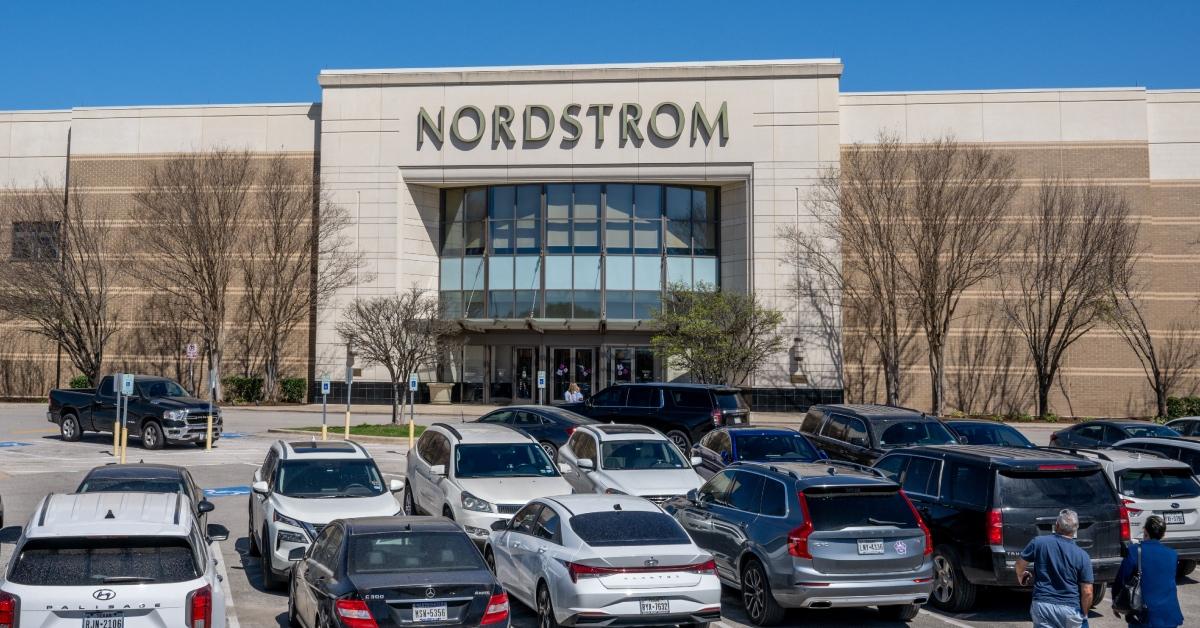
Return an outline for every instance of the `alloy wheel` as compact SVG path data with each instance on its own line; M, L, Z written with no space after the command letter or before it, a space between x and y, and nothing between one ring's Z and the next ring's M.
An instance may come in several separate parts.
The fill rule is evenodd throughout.
M537 598L537 607L539 628L554 628L553 613L548 591L544 586L539 588Z
M158 449L160 434L156 423L148 423L144 429L142 434L143 444L146 449Z
M935 580L933 594L937 601L944 604L949 602L952 598L954 594L954 574L953 567L948 559L945 556L939 555L934 557L934 561Z
M69 416L62 420L61 430L63 434L64 440L73 440L76 436L76 432L77 426L76 421L73 416Z
M742 584L743 602L747 613L756 623L762 619L765 606L765 590L760 571L753 567L745 571Z
M550 459L553 462L557 461L557 450L551 443L540 443L541 447Z
M683 452L687 452L691 446L688 440L683 434L677 431L673 431L668 434L669 439Z

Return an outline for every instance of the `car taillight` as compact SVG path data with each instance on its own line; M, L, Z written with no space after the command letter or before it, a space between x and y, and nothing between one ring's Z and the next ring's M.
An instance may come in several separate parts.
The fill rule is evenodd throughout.
M209 628L212 624L212 590L209 584L190 592L187 597L186 610L187 608L186 624L187 628ZM1 621L0 626L4 626Z
M570 437L575 432L576 428L576 427L572 426L567 428L566 432L568 437Z
M705 562L688 566L687 571L691 573L716 575L716 566L714 560L711 559Z
M803 520L802 524L788 533L787 540L788 551L791 556L811 559L812 557L808 547L808 538L814 530L805 495L801 492L798 496Z
M505 621L509 617L510 607L508 597L504 591L491 596L489 600L487 608L481 622L482 625L498 623Z
M17 628L19 617L19 597L6 592L0 592L0 628Z
M1131 541L1131 534L1129 514L1129 510L1123 502L1119 507L1121 540L1124 541Z
M1135 502L1129 499L1122 499L1122 503L1126 510L1128 515L1132 516L1132 515L1143 512L1141 509L1132 507Z
M584 578L597 578L610 575L621 574L676 572L696 573L701 574L716 573L715 561L711 559L706 562L683 565L675 565L644 567L600 567L570 562L566 563L572 582L577 582Z
M721 426L723 417L721 409L715 409L711 411L711 416L714 426Z
M923 554L928 555L932 554L933 548L933 542L931 533L921 517L915 506L905 492L901 488L900 493L908 505L924 536L925 542Z
M1001 509L993 509L988 512L987 523L987 540L989 545L1003 545L1003 517Z
M335 610L343 625L349 628L377 628L377 624L365 601L357 599L343 598L335 601Z

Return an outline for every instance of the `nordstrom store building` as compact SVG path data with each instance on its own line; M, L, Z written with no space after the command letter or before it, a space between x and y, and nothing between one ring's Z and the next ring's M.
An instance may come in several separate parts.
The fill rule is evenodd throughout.
M838 59L612 65L324 71L320 104L83 108L59 111L0 112L0 183L28 188L42 176L70 181L102 199L112 213L137 211L133 196L146 165L171 154L219 146L248 149L260 156L283 153L317 170L332 199L353 216L352 241L367 263L356 283L299 329L284 361L290 374L340 379L347 353L334 328L344 305L354 298L397 293L413 286L437 292L467 337L466 345L422 379L454 384L454 400L501 403L537 400L536 372L546 370L548 400L558 400L571 381L590 393L612 383L678 378L650 346L649 318L668 284L707 285L755 295L784 314L788 345L745 386L756 409L792 409L823 401L882 399L882 380L862 331L835 309L793 295L781 228L815 229L814 187L849 143L871 143L885 130L914 145L946 134L1013 156L1026 200L1040 177L1052 175L1119 188L1130 202L1146 245L1142 268L1152 285L1147 313L1154 328L1165 329L1193 307L1200 282L1200 91L1133 88L841 93ZM999 294L993 285L966 293L949 352L950 406L970 411L998 412L1014 400L1029 399L1030 370L1019 340L997 317ZM1115 332L1099 326L1071 349L1052 400L1056 413L1077 415L1142 414L1152 401L1139 364ZM0 350L0 396L21 385L41 395L53 379L54 348L2 341ZM178 341L137 340L125 329L117 338L112 360L124 368L167 373ZM919 337L904 372L906 406L924 407L929 401L927 369ZM362 364L353 389L356 402L390 400L384 370ZM8 381L17 363L40 367L20 383ZM341 400L345 388L336 382L331 400ZM124 285L125 304L140 287Z

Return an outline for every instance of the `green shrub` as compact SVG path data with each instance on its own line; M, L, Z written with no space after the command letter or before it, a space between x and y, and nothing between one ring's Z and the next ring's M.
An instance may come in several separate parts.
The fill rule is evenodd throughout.
M231 376L222 379L225 399L237 403L252 403L261 401L263 390L263 378L253 377Z
M280 397L283 402L290 403L300 403L304 402L307 391L307 381L303 378L285 378L280 381Z
M87 376L83 375L77 375L79 376L72 377L69 382L69 388L79 389L92 388L91 384Z
M1190 396L1188 397L1168 397L1167 402L1167 412L1168 418L1177 418L1183 416L1193 416L1200 415L1200 397L1196 396Z

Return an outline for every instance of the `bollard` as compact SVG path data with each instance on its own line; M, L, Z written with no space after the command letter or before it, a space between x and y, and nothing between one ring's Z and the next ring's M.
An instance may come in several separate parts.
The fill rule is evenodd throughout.
M213 422L211 410L207 418L206 433L206 444L205 451L212 451L213 431Z
M126 457L128 442L128 431L127 427L123 425L120 429L121 434L120 453L120 464L126 464Z

